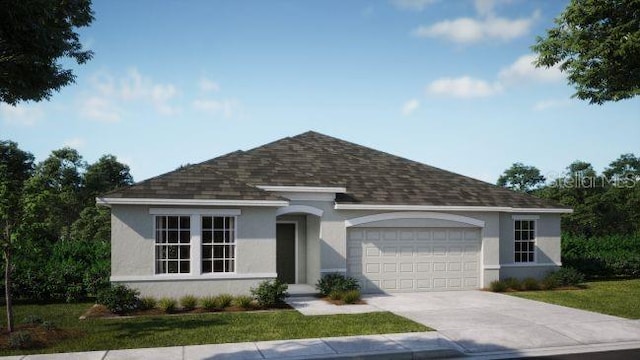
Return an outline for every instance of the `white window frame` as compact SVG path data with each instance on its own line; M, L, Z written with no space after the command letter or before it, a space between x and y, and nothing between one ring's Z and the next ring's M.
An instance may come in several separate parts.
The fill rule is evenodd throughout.
M185 278L185 276L192 278L226 278L236 276L238 267L238 218L241 214L241 209L212 209L190 208L149 208L149 213L152 219L153 236L154 246L153 250L152 279L175 278ZM155 243L156 239L156 216L190 216L190 233L191 237L190 244L190 273L156 273L156 247ZM234 272L220 272L202 273L202 241L201 221L203 216L217 216L234 217L235 255ZM263 274L247 274L253 276L267 276ZM268 274L270 278L272 274Z
M200 231L201 236L200 241L200 264L201 268L200 273L204 275L229 274L235 274L237 267L237 216L221 215L210 215L206 214L199 216L201 222ZM233 239L233 243L218 243L214 242L213 235L216 229L214 225L214 220L216 217L220 217L224 219L228 218L233 219L233 230L232 228ZM233 246L234 257L230 258L226 256L226 251L223 250L224 254L222 259L223 263L223 271L224 269L224 261L233 260L233 271L225 271L217 272L213 270L213 261L216 259L213 254L215 246ZM203 233L202 220L205 217L211 217L212 221L212 242L204 244L202 237ZM212 272L204 272L202 269L203 262L205 261L204 257L202 253L202 248L205 246L212 246L212 259L205 259L212 262ZM223 231L227 231L227 227L223 227Z
M516 215L512 216L513 222L512 226L513 248L512 254L513 258L513 264L525 265L536 264L537 262L537 236L539 221L540 216L526 215ZM521 221L533 222L534 226L533 233L533 239L523 240L516 240L516 231L523 232L522 227L518 230L516 230L516 222ZM533 242L533 250L531 251L527 250L526 252L521 249L519 252L521 256L521 260L516 262L516 253L517 251L515 247L515 243L527 244ZM522 261L522 257L523 253L527 255L527 261ZM533 253L533 260L531 261L528 260L528 255ZM525 231L530 231L529 229Z

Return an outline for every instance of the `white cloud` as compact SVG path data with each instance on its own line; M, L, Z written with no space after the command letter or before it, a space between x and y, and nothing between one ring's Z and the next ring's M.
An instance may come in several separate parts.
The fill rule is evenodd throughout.
M233 116L237 111L239 106L239 102L233 99L224 99L220 100L210 99L195 99L192 104L194 109L203 112L213 115L218 114L222 114L223 116L228 118Z
M89 97L83 100L80 106L80 114L85 117L102 122L108 123L112 123L120 121L121 117L118 110L107 97L103 97L93 96L94 97Z
M437 0L391 0L391 3L396 7L403 10L418 11L422 11L428 6L435 2Z
M538 111L544 111L553 108L568 106L571 102L567 99L548 99L546 100L542 100L535 103L533 107L533 110Z
M501 85L497 83L493 84L483 80L474 78L467 76L455 78L441 78L434 81L428 85L426 90L428 94L454 97L459 98L466 98L487 97L495 94L501 91Z
M413 30L412 34L418 37L443 38L450 41L463 44L474 43L494 39L504 41L512 40L527 34L537 16L535 13L531 18L512 19L514 20L492 16L484 19L460 18L452 20L446 20L427 26L420 26Z
M180 109L172 104L173 100L178 96L179 92L175 85L158 83L149 77L143 76L136 68L132 68L124 76L117 78L105 71L101 71L93 75L91 79L92 88L91 95L83 98L80 107L80 115L96 120L106 122L118 122L121 118L122 108L132 103L149 103L158 114L168 116L178 114Z
M530 54L519 57L514 63L503 69L499 72L498 77L501 83L508 85L521 83L524 82L547 82L545 83L561 81L565 77L559 69L559 65L549 68L542 67L537 69L533 63L536 58L535 55Z
M410 115L418 109L420 105L420 102L416 99L411 99L404 103L402 107L402 113L405 117Z
M209 78L202 77L199 81L198 85L199 85L200 90L204 92L216 92L220 90L220 86L218 83L208 79Z
M32 105L18 104L14 106L3 103L0 103L0 115L4 122L8 124L27 126L33 126L43 117L44 113L39 105Z
M75 149L82 148L86 144L86 140L82 138L77 137L75 138L68 139L64 141L63 146L68 147L74 148Z

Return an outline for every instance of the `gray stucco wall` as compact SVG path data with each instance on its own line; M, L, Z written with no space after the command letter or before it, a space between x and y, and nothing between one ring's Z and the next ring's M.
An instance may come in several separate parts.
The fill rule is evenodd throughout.
M112 268L112 281L126 284L140 289L143 295L164 296L171 294L184 294L189 293L199 296L225 292L236 294L248 294L250 287L262 280L275 277L276 270L275 255L276 248L275 237L276 221L275 208L257 207L236 208L242 212L237 218L236 253L236 274L172 274L156 275L154 253L155 241L153 232L154 216L149 213L150 206L112 206L112 242L111 246ZM192 262L198 260L192 254ZM170 209L185 209L177 206ZM205 208L211 210L216 208Z
M119 282L124 282L138 288L145 294L157 296L179 296L189 293L200 296L224 292L236 294L248 293L250 287L267 278L274 277L276 272L275 251L276 208L243 207L237 221L237 258L236 273L218 277L211 275L176 276L175 280L162 278L154 275L154 248L153 219L148 206L112 206L112 277ZM484 221L485 225L481 230L481 270L482 286L487 287L491 281L507 277L540 277L560 263L560 216L556 214L537 214L536 264L513 264L514 241L513 235L513 214L493 212L446 212ZM325 272L346 272L347 246L345 220L394 211L370 211L336 210L332 201L292 201L290 205L307 205L323 211L322 218L313 215L287 214L276 219L286 221L296 221L298 225L298 282L314 285ZM455 224L448 220L422 219L405 219L379 221L368 225L379 227L450 227Z

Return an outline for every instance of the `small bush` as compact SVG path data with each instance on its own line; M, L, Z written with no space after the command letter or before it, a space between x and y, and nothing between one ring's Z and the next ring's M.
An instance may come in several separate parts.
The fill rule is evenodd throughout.
M43 321L40 325L43 329L48 330L52 330L57 328L57 327L54 322L48 321Z
M331 291L328 296L331 300L337 301L342 300L343 295L344 293L343 291L335 290L333 291Z
M521 288L521 283L519 279L510 277L503 280L502 280L508 289L512 290L513 291L519 291Z
M507 284L502 280L495 280L491 282L489 286L490 291L495 292L503 292L507 290L508 288Z
M23 323L28 324L34 325L38 324L42 324L44 321L45 320L41 317L37 315L29 315L24 318Z
M528 277L523 280L521 284L522 290L529 291L535 290L539 290L540 288L540 283L537 279L529 277Z
M353 304L359 301L361 297L361 294L359 290L348 290L350 291L345 291L342 295L342 301L346 304Z
M252 288L251 293L261 307L270 307L283 304L285 299L288 295L287 291L288 285L282 282L277 279L273 280L266 280L259 284L257 288Z
M148 297L143 297L140 299L140 303L139 308L142 310L150 310L156 307L157 303L157 299L156 298L151 296L146 296Z
M243 295L239 295L241 296L236 296L233 301L233 304L244 309L249 309L252 305L253 299L249 296Z
M158 302L158 306L163 312L168 313L174 313L177 307L177 302L174 298L162 297Z
M188 311L195 309L198 303L198 298L192 295L186 295L181 298L180 299L180 304L183 310Z
M336 291L342 291L359 290L360 286L358 282L355 278L345 276L339 273L329 273L331 274L326 274L319 279L315 286L322 296L328 296L331 292Z
M227 307L232 306L231 305L233 301L233 296L229 294L220 294L215 297L215 304L216 308L223 309Z
M549 290L554 289L561 286L559 280L557 276L555 276L555 272L549 272L541 281L541 288L545 290Z
M200 304L204 309L208 311L212 311L216 309L216 297L212 296L207 296L200 299Z
M12 333L11 333L8 340L8 344L9 348L14 349L28 349L34 347L35 343L30 333L25 331L17 331Z
M98 303L104 305L112 312L118 314L126 314L138 309L140 304L139 295L139 291L127 287L123 285L118 284L116 285L112 285L108 288L99 291L97 298Z
M563 267L555 271L548 273L543 280L546 289L550 289L559 287L570 286L577 286L585 281L584 275L575 269L570 267Z

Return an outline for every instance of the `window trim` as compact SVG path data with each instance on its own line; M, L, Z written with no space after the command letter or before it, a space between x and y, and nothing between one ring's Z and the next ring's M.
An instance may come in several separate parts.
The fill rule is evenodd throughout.
M524 266L538 263L537 250L538 249L537 242L538 236L537 238L539 220L540 216L530 215L512 215L512 228L511 237L513 246L511 254L512 254L512 264L517 265ZM516 227L515 225L517 221L530 221L534 222L533 255L533 261L523 261L517 262L515 258L516 251L515 248L516 241L515 237Z
M153 242L153 246L151 264L151 275L149 277L157 280L170 279L214 279L235 278L245 276L237 273L239 256L238 253L238 223L241 213L241 209L213 209L191 208L149 208L149 214L151 215L152 229L151 239ZM156 216L190 216L190 231L191 235L190 240L190 273L156 273L156 234ZM234 272L208 273L202 273L202 216L221 216L234 217L235 255ZM258 274L260 278L265 274Z
M193 243L194 238L192 228L193 230L193 218L194 217L190 216L189 223L190 225L189 230L190 234L189 243L189 270L191 271L185 273L179 272L181 258L178 258L178 273L157 273L157 249L158 245L156 236L157 234L157 217L172 217L174 216L179 218L188 216L189 215L167 214L157 214L152 217L153 225L153 231L152 235L153 239L153 265L152 269L155 276L161 275L162 276L173 276L180 275L193 274ZM175 246L181 246L179 239L178 242Z

